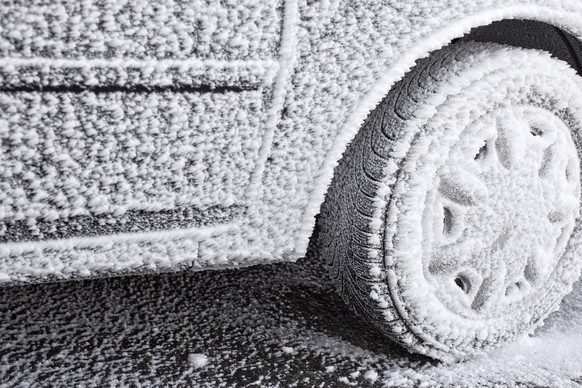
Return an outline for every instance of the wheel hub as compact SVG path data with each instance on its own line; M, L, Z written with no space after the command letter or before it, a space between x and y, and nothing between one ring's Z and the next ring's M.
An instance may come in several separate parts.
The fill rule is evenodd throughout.
M568 128L552 113L539 108L527 107L510 107L486 116L463 131L459 140L451 149L447 160L437 173L433 192L428 193L424 216L433 234L424 241L432 241L423 253L428 280L437 288L437 295L448 307L465 316L498 310L503 306L520 300L543 283L558 257L563 252L568 238L572 232L579 209L580 184L578 156Z

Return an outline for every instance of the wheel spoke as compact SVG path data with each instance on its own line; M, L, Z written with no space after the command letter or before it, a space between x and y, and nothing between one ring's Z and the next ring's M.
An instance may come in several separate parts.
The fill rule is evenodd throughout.
M552 145L545 150L543 154L541 166L539 172L539 176L550 181L554 184L558 184L565 187L569 185L569 175L573 169L569 164L567 156L558 151L556 145Z
M526 266L524 271L524 275L525 279L533 285L537 284L539 280L543 278L547 271L548 263L552 256L552 253L547 252L543 250L539 247L537 247L529 258Z
M478 201L482 200L488 196L488 188L480 178L473 174L461 168L454 167L444 170L442 174L439 189L440 193L446 198L461 205L468 206L476 204Z
M516 167L523 158L524 153L523 144L524 144L523 135L529 130L526 125L522 120L518 120L513 114L505 114L504 116L497 119L497 124L498 134L495 145L499 161L506 169L510 169Z
M566 179L570 185L577 185L579 178L580 173L578 163L578 161L573 158L569 158L567 164L565 172L566 178Z
M562 224L570 221L579 205L579 198L575 197L572 195L564 194L556 199L556 204L555 202L554 209L548 215L548 219L551 223L558 224Z
M482 282L472 302L471 306L474 310L479 311L489 308L495 301L499 299L505 281L506 273L506 267L504 262L500 261L495 269L490 276L486 277Z
M433 274L437 275L438 274L444 275L454 272L458 272L460 268L470 262L473 257L478 253L481 248L481 245L479 241L473 239L455 243L439 248L433 255L429 264L429 271Z

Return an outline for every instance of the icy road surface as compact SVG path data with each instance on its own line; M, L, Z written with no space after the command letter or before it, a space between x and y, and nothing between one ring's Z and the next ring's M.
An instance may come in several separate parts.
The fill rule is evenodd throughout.
M351 312L333 290L321 261L314 255L293 264L265 265L241 270L140 276L0 289L0 381L3 387L22 386L186 386L341 386L345 384L357 386L494 386L532 386L573 387L582 385L582 283L578 282L558 311L536 335L484 357L453 365L445 365L410 355L381 337Z

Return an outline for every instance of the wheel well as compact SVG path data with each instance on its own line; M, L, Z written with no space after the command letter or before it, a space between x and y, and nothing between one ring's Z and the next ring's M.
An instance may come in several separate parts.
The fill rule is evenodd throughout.
M488 25L474 28L460 38L455 39L450 43L455 43L461 41L472 41L498 43L530 49L534 49L543 50L551 53L555 57L565 61L582 76L582 43L575 37L569 33L553 25L544 22L529 20L509 19L494 22Z
M529 19L502 19L486 25L479 25L471 29L461 37L453 38L460 27L466 29L465 25L457 26L447 26L447 37L441 41L442 35L437 40L443 45L438 48L431 47L424 41L427 49L418 55L416 60L407 58L402 58L391 65L391 69L403 69L402 73L396 78L392 78L394 74L387 75L377 80L376 84L368 93L351 118L347 119L336 140L341 139L336 147L341 152L330 152L320 169L321 175L315 183L315 188L310 197L312 202L308 207L302 220L303 225L297 237L299 252L307 250L308 236L312 236L314 229L318 230L318 221L320 211L334 174L334 169L356 132L356 123L362 124L369 112L379 104L388 91L383 89L383 85L388 84L392 87L422 58L442 49L448 45L464 41L490 42L509 45L523 48L543 50L566 62L582 76L582 42L577 38L565 30L550 23ZM514 17L513 13L507 13L504 17ZM479 20L483 23L490 21L492 16L488 19ZM500 16L494 14L495 19Z

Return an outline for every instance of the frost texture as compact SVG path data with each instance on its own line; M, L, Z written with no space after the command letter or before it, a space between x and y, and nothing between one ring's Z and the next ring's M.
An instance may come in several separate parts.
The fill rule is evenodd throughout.
M130 208L153 208L161 203L216 204L216 198L245 209L234 216L220 216L218 222L169 223L165 234L154 235L157 230L111 234L112 238L74 238L58 244L54 241L2 244L0 266L2 278L23 281L51 277L89 276L111 271L156 271L169 268L247 265L282 258L292 259L303 256L317 213L337 161L366 116L415 60L476 26L509 17L535 18L561 24L575 34L582 31L579 17L582 7L578 1L537 1L524 5L519 1L428 1L350 2L344 1L298 2L293 0L266 2L247 0L239 2L116 2L37 2L15 3L0 9L0 82L12 89L46 86L44 97L29 95L38 101L48 97L49 87L128 87L153 85L157 87L196 87L253 89L247 95L262 107L262 115L238 119L240 111L248 114L238 96L204 97L190 103L197 108L216 100L207 117L216 117L209 130L228 119L216 136L205 137L200 147L214 149L219 145L233 155L221 155L211 165L227 169L225 181L206 180L207 186L182 188L184 193L196 191L195 198L178 198L180 194L170 194L173 179L188 179L183 172L170 174L172 166L180 167L180 157L171 149L169 160L160 162L159 181L146 176L123 180L137 195L126 195L123 203L113 192L100 192L107 182L90 189L91 196L78 210L100 209L122 213ZM34 231L38 209L49 209L41 217L49 219L72 211L55 204L68 202L67 194L49 187L49 202L24 195L36 214L28 218ZM130 126L152 130L146 119L128 109L121 113ZM94 173L110 161L129 163L128 156L109 154L88 169ZM168 131L196 137L197 123L191 123L176 132L168 126ZM69 166L57 167L55 173L75 171ZM119 136L107 132L115 129L107 128L103 135L112 140ZM207 164L193 174L201 180ZM82 136L85 127L75 126L72 131ZM11 190L23 183L7 182ZM188 110L188 104L179 105L178 111ZM10 214L19 204L8 204ZM2 116L11 116L11 111L2 111ZM253 125L257 116L263 125ZM226 147L223 142L225 137L232 142ZM20 116L13 125L22 126ZM127 253L132 251L139 252L132 258ZM129 201L140 195L139 203Z
M57 58L76 59L93 58L164 59L186 59L190 58L227 60L246 59L269 59L278 46L280 27L275 3L251 0L217 2L206 0L182 1L178 0L121 2L114 0L96 2L88 0L73 2L64 1L48 2L41 0L33 0L25 3L5 4L2 10L2 27L0 31L0 56L23 58Z
M577 283L573 292L536 336L522 338L512 346L466 362L447 365L411 355L355 317L327 281L326 269L321 260L303 260L295 264L277 264L233 271L168 274L17 287L2 290L0 294L0 312L4 318L0 322L0 385L46 387L79 386L153 386L176 387L257 386L342 387L340 379L355 387L371 386L372 370L378 374L372 386L383 387L577 387L581 380L582 336L582 289L582 282ZM208 356L208 365L196 369L189 359L193 352ZM281 344L287 344L296 350L293 355L280 352Z
M578 152L582 145L582 79L563 62L552 58L548 53L483 43L470 42L453 45L420 62L369 117L341 163L322 213L322 247L338 290L357 312L407 349L447 361L463 358L497 347L535 329L569 291L582 266L579 256L580 228L575 226L580 204L580 174ZM349 233L352 239L335 239L337 233ZM378 125L382 121L393 125Z
M385 235L385 278L391 291L387 292L380 281L376 302L392 298L398 316L406 322L416 338L404 338L410 347L444 359L463 356L508 341L537 326L569 289L580 271L580 260L575 257L578 232L567 247L568 240L574 229L580 206L580 169L576 146L581 147L579 134L582 123L582 83L572 69L542 53L529 50L493 47L470 55L471 46L458 54L450 76L431 86L430 79L421 81L433 94L416 106L414 118L407 123L401 145L409 144L391 155L401 164L401 171L391 189L390 206L375 208L374 217L386 217L390 223Z
M243 200L242 193L250 177L260 144L257 140L262 118L260 93L254 92L216 94L178 93L162 93L142 94L120 92L100 94L85 92L80 94L62 93L22 93L0 96L0 142L6 146L0 157L0 224L0 239L12 240L11 231L16 222L25 222L33 235L41 233L35 227L35 221L47 223L71 217L72 225L78 216L108 216L103 219L117 220L131 211L155 212L189 207L204 208L214 205L228 207ZM237 132L233 133L229 125L237 123ZM228 106L237 106L238 110L230 110Z
M245 212L247 187L256 168L270 105L265 103L272 94L272 82L279 66L275 60L279 50L282 21L279 2L246 1L221 3L197 1L171 1L157 2L38 2L4 5L0 12L0 247L2 282L91 275L98 273L225 265L225 256L200 247L199 242L230 230Z

